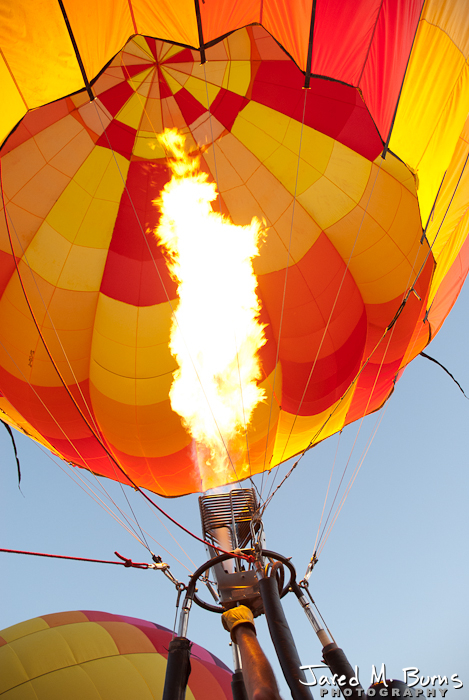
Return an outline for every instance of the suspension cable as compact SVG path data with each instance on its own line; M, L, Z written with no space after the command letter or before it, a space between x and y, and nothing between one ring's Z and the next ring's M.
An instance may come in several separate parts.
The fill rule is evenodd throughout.
M308 89L304 89L304 96L302 118L298 151L297 166L293 199L292 214L290 225L290 230L284 281L283 287L281 308L278 333L274 372L269 410L269 416L266 437L266 446L264 452L264 468L261 479L261 496L263 492L264 473L266 465L269 437L275 394L274 390L276 382L277 369L279 361L280 351L280 344L283 327L283 322L286 299L288 276L291 258L291 250L293 235L293 231L295 208L297 197L297 193L303 136ZM270 491L272 488L274 481L273 480Z

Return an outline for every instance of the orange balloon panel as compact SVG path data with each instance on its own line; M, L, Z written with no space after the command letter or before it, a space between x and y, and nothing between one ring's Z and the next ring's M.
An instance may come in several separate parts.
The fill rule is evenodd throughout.
M164 686L168 647L173 635L170 630L148 621L96 611L72 611L45 615L12 626L0 631L0 665L2 669L0 692L5 700L50 700L54 698L70 698L116 700L132 697L150 700L162 697ZM220 660L194 643L191 648L191 672L188 683L187 698L210 700L228 700L231 696L231 672Z
M391 393L399 370L418 353L430 332L425 317L435 259L422 232L414 176L390 151L382 159L383 141L358 90L341 82L314 78L305 92L303 74L261 26L241 30L206 50L207 64L201 65L198 51L139 36L129 42L95 81L92 104L83 91L28 113L1 149L4 215L0 222L0 389L27 427L70 462L126 483L125 473L138 484L168 497L201 490L270 468L380 406ZM170 404L169 392L177 366L168 346L177 295L163 252L153 235L160 213L154 204L171 175L158 134L173 126L184 132L188 148L200 153L200 167L218 187L220 208L236 224L248 224L255 215L267 225L259 257L253 261L267 342L259 352L265 401L257 406L245 437L232 446L233 472L202 477L194 461L195 444ZM209 31L219 31L215 14ZM220 258L217 272L227 263Z

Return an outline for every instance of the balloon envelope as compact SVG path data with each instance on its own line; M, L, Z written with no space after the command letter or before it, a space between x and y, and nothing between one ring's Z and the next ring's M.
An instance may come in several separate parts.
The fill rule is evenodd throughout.
M161 698L163 693L168 646L173 636L170 630L151 622L97 611L74 611L46 615L26 621L0 631L0 665L2 672L0 691L5 699L26 700L30 699L49 700L56 698L97 698L118 700L138 697L142 700ZM231 672L219 659L194 643L191 649L191 672L188 685L188 696L195 699L226 700L231 697Z
M429 342L453 304L468 270L465 118L466 75L456 87L450 80L452 47L460 44L455 27L463 5L455 3L438 14L430 2L419 20L420 4L402 2L402 15L389 2L381 12L365 3L340 4L341 12L326 3L317 2L311 64L307 63L311 13L294 2L283 8L239 2L229 18L210 1L200 5L207 63L202 64L193 5L175 14L163 4L149 16L135 1L133 19L123 10L121 27L109 19L109 43L94 51L92 19L85 35L78 5L65 3L89 78L96 75L106 61L113 60L93 82L93 103L85 89L28 113L1 149L4 216L0 225L2 265L0 312L0 405L9 420L68 461L125 482L89 426L134 482L163 495L174 496L219 485L222 477L203 478L193 460L194 444L179 416L172 411L168 396L176 365L168 346L177 290L153 234L160 214L153 203L171 176L157 136L167 126L184 132L189 147L201 154L201 168L218 186L221 210L236 224L247 224L254 215L266 221L265 240L254 263L267 341L259 353L266 401L257 407L247 433L247 445L233 454L233 479L271 468L384 404L402 370ZM429 108L422 117L421 91L451 93L451 107ZM68 88L50 82L48 100L81 88L81 77L70 68ZM112 59L128 20L141 32L167 39L136 36ZM22 58L10 53L21 78L35 92L37 79L24 77ZM58 30L50 40L59 49L70 40ZM424 235L422 230L439 189L439 198ZM439 73L427 66L430 45ZM54 65L53 52L42 57L50 71ZM435 128L443 133L440 145L434 141ZM306 91L304 70L311 77Z

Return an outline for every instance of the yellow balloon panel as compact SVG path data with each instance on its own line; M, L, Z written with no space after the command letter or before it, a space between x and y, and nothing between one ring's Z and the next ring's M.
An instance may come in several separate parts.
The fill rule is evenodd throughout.
M4 57L0 55L0 80L2 87L3 99L4 103L0 115L0 142L6 137L10 130L24 115L28 108L20 91L17 86L6 61Z
M107 148L97 145L74 177L74 182L93 197L100 199L118 203L123 191L125 178L127 174L129 165L128 160L118 153L113 153Z
M352 198L347 195L342 189L325 177L321 178L305 191L305 192L298 196L298 200L323 230L326 229L353 210L356 205Z
M170 0L161 0L157 6L150 0L140 0L133 3L133 11L137 28L136 33L148 36L155 36L167 40L196 47L199 43L198 39L197 22L194 4L191 0L179 0L177 5Z
M38 700L111 700L137 697L149 700L160 700L163 692L166 669L167 648L173 636L172 631L151 622L94 611L50 614L0 631L0 694L9 700L28 700L31 696ZM190 674L186 697L196 700L208 697L218 700L231 698L231 672L221 661L197 645L193 643Z
M102 394L91 381L90 390L94 411L102 431L107 435L109 444L123 453L134 456L163 457L179 451L191 444L191 438L182 426L180 417L172 412L169 400L156 404L143 405L125 404L119 396L115 399Z
M79 700L79 698L89 698L92 700L101 700L101 695L98 690L94 685L86 670L81 667L74 667L57 670L54 675L40 678L36 678L28 683L36 698L49 698L52 700L60 700L63 696L63 687L70 688L70 691L67 690L67 696L74 700ZM97 662L90 662L91 665Z
M102 277L106 261L106 252L103 250L98 250L77 245L73 245L64 264L63 268L57 281L57 287L62 289L85 292L93 292L99 290ZM85 276L80 272L85 269L87 274Z
M138 128L141 121L145 106L145 101L140 93L135 93L120 111L117 116L118 121L134 129Z
M469 116L459 139L452 159L445 176L436 205L427 229L427 236L438 264L432 283L429 300L432 301L441 283L453 264L466 239L469 228L469 208L467 202L467 193L469 189L469 169L467 165L469 153Z
M2 19L0 34L0 43L3 55L11 72L14 76L17 87L29 109L51 102L59 96L82 89L84 84L69 35L58 3L46 0L40 5L33 5L27 0L18 0L13 3L3 0L2 5ZM43 80L44 75L48 75L47 80Z
M214 85L209 81L210 79L205 80L191 76L184 84L185 89L201 104L202 104L208 109L219 93L220 89L218 85Z
M353 397L354 389L353 386L342 399L334 404L327 410L313 417L307 417L290 414L285 411L281 411L273 455L273 461L283 461L292 457L303 451L306 440L311 440L311 445L319 442L339 431L343 425Z
M257 276L284 269L290 264L298 263L317 240L321 233L321 229L298 202L292 203L275 224L268 228L268 235L262 247L262 256L254 260L253 266Z
M174 634L169 630L151 622L94 611L51 614L0 631L0 694L9 700L69 700L128 700L133 697L145 700L160 700L163 692L167 660L167 648ZM231 671L218 659L194 643L191 649L191 668L186 697L195 700L207 698L226 700L231 697Z
M390 147L418 174L419 182L418 192L423 222L426 222L445 171L449 163L466 118L469 92L469 71L468 58L469 34L467 28L467 4L462 0L454 0L444 3L432 0L425 5L400 100L390 143Z
M64 0L64 4L85 69L88 80L94 78L99 72L123 46L132 34L138 33L132 20L131 5L125 0L101 0L97 3L93 0ZM97 35L104 37L102 41L97 41ZM103 35L102 27L106 27L106 31Z

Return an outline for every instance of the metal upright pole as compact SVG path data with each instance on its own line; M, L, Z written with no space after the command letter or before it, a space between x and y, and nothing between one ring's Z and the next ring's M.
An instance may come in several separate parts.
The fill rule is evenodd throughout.
M192 644L186 637L188 625L188 620L192 602L193 601L189 590L184 601L180 616L178 632L178 636L172 639L169 645L164 687L162 700L185 700L187 685L191 670L190 657L190 651Z
M344 652L329 636L317 619L312 610L310 605L298 583L294 581L291 588L297 597L321 643L323 648L323 657L326 664L338 680L343 679L342 684L338 684L339 689L347 700L363 700L365 694ZM348 693L343 693L346 688Z
M232 646L234 670L232 677L231 686L232 690L233 700L248 700L247 693L245 687L241 661L238 645L232 642Z

